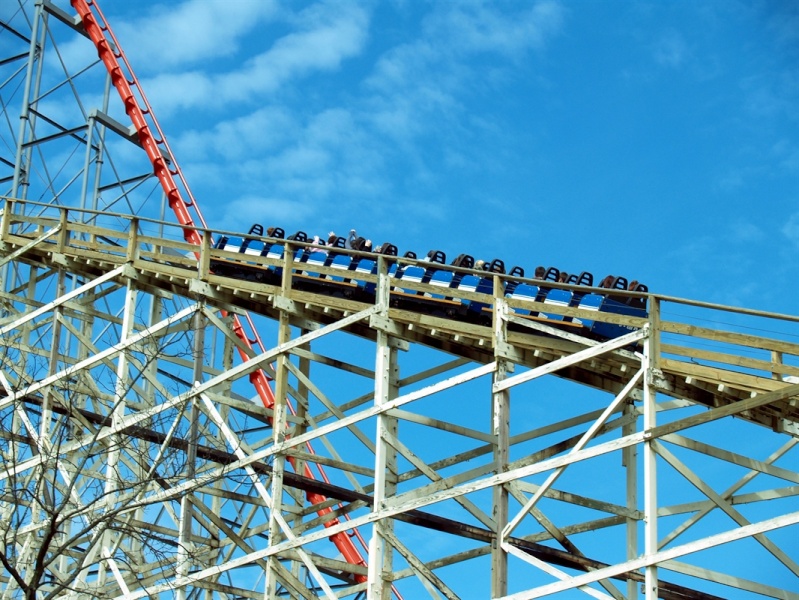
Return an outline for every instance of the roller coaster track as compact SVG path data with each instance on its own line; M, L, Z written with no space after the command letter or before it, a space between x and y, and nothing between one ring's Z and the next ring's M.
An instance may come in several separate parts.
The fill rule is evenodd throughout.
M221 310L250 309L279 320L281 311L306 327L312 322L324 327L344 325L344 329L356 335L374 337L381 327L380 321L363 322L383 312L392 335L406 342L438 347L469 360L487 364L495 358L494 328L427 316L421 312L389 308L301 290L307 279L334 275L333 269L293 263L294 249L305 244L288 242L284 261L216 250L207 243L201 244L198 260L192 255L193 244L138 234L142 219L117 215L117 222L131 221L117 230L85 225L68 217L76 212L62 207L52 216L26 217L25 202L8 199L4 207L0 240L4 255L42 270L65 268L88 282L104 278L121 286L132 280L142 290L197 299ZM795 430L799 415L793 400L799 392L799 387L733 370L733 364L742 361L744 354L728 362L729 371L713 370L713 381L701 381L701 369L686 375L687 364L663 361L655 384L660 392L714 409L649 431L656 438L732 415L759 425L769 424L783 431ZM627 344L600 344L532 320L518 331L508 334L508 356L533 371L564 363L557 371L562 377L619 394L625 374L639 361L636 353L623 349ZM284 288L216 275L208 269L213 260L247 263L252 261L298 274L293 278L284 278ZM607 569L607 564L509 536L509 546L549 563L581 570ZM397 516L402 521L488 543L494 536L491 531L412 509ZM309 499L327 497L350 503L373 503L375 498L307 477L284 475L285 484L304 491ZM797 346L775 340L728 333L736 345L774 349L780 352L797 352ZM661 580L660 598L711 598L715 596ZM577 318L587 316L581 309L565 307L554 308L538 302L508 301L509 308L524 307L552 310ZM200 447L199 456L220 464L233 464L237 456L209 447ZM645 330L656 325L638 318L606 314L605 319ZM165 439L152 431L131 425L125 433L144 439ZM658 335L681 330L680 324L660 321ZM496 308L504 304L501 298L483 297L479 299ZM31 402L41 402L31 388L19 392ZM83 411L83 418L102 424L105 418ZM415 285L421 293L436 291L432 285L419 283ZM675 300L651 296L650 306ZM643 575L627 574L627 581L644 582ZM259 472L272 474L269 465L257 463ZM701 338L710 332L693 329L692 334ZM690 342L679 353L691 355ZM206 240L208 231L193 228ZM515 322L511 313L505 313L508 324ZM790 318L777 315L761 315L765 318ZM379 286L382 276L371 276ZM792 373L796 370L785 365L783 370ZM249 410L259 414L254 404Z
M211 261L220 260L233 264L286 268L288 272L303 273L301 281L340 274L333 268L295 262L296 249L310 247L309 243L275 240L289 248L283 260L218 250L202 242L195 260L193 241L186 245L152 236L132 235L133 243L123 237L124 231L92 227L93 243L82 241L83 227L64 218L26 217L20 206L36 204L8 198L4 214L3 242L17 251L36 241L36 232L63 226L75 232L59 250L78 274L94 277L132 263L151 286L188 296L198 288L222 310L251 310L279 321L281 310L272 306L281 295L292 298L295 305L302 303L315 322L324 323L363 310L368 304L331 295L303 291L297 279L288 279L286 291L277 286L217 275L210 270ZM799 434L799 409L790 402L759 402L753 398L786 389L783 379L799 375L799 367L746 358L748 349L754 348L787 356L797 354L797 344L777 339L702 328L676 322L659 321L659 332L690 337L682 347L670 345L660 350L666 355L682 356L682 360L662 358L657 384L659 392L709 408L729 407L731 415L776 430ZM422 311L390 310L393 320L404 325L401 337L435 347L442 347L462 357L487 363L493 356L491 327L426 315ZM574 328L558 329L551 320L525 321L510 314L507 318L524 326L520 333L510 332L511 341L526 339L525 345L536 351L515 357L532 369L597 343L570 332ZM623 347L598 363L565 369L564 377L614 394L622 389L629 367L638 361L636 353ZM530 300L505 300L510 308L524 307L574 318L591 318L635 329L652 326L651 319L593 312L574 307L558 307ZM721 339L728 345L729 353L692 350L690 345L707 338ZM726 307L730 311L778 321L799 322L799 317ZM650 307L664 302L723 309L711 304L650 294ZM52 264L52 246L41 243L26 250L26 258L42 253L41 262ZM441 289L431 284L404 282L402 287L431 295ZM498 300L489 295L450 290L455 297L475 297L493 307ZM725 366L721 369L701 366L699 357ZM208 230L189 226L189 230L209 239ZM394 258L400 264L419 264L419 260ZM496 274L497 281L511 280L510 276ZM378 281L376 276L364 275L364 279ZM117 243L103 244L103 240L117 239ZM62 214L80 212L64 208ZM124 215L114 215L120 219L134 219ZM139 225L148 219L134 218ZM12 234L15 229L31 233Z
M419 261L383 258L376 273L356 275L377 293L352 296L337 269L297 261L303 242L268 240L286 247L280 259L213 248L218 235L242 238L242 233L215 230L205 222L126 59L96 3L72 0L78 19L46 0L38 4L30 38L18 23L4 26L31 48L0 62L0 69L29 60L0 83L3 110L10 106L5 87L25 90L21 124L11 161L15 194L0 198L0 453L0 533L7 561L0 570L0 599L22 597L35 582L40 597L325 598L498 598L571 597L578 589L595 597L635 599L799 598L797 441L799 437L799 317L648 293L646 317L604 313L504 296L508 276L493 274L493 293L450 289L451 303L484 303L481 320L432 314L426 301L442 288L390 278L388 261L411 267ZM63 126L47 113L54 91L79 85L79 76L51 88L36 82L63 29L90 38L134 131L103 113L112 100ZM82 203L87 196L136 197L135 183L154 177L176 219ZM101 182L88 168L115 170L104 135L115 134L144 148L150 173ZM94 156L61 183L44 160L70 155L66 142ZM625 327L629 335L606 340L570 323L582 318ZM366 561L355 547L354 536L365 527L372 531ZM36 174L52 176L43 187L33 186ZM311 476L311 466L328 469L321 479ZM29 83L15 85L27 70Z

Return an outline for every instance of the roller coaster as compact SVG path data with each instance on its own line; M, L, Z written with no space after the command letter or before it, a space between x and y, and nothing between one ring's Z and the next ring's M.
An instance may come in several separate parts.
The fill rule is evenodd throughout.
M212 598L520 598L589 596L603 598L799 598L796 445L799 429L799 317L663 296L618 277L597 286L590 272L563 279L554 268L527 278L523 268L461 255L448 264L444 252L432 249L423 259L384 243L377 252L338 238L321 247L304 234L255 225L246 233L220 230L207 224L126 57L96 2L73 0L71 13L46 0L17 12L2 28L23 48L0 63L8 72L1 87L4 111L21 98L20 129L1 164L9 168L0 224L1 283L0 429L4 598ZM102 107L80 113L69 126L48 114L54 92L75 88L92 66L108 76ZM62 37L93 45L100 62L64 75L65 85L43 86L44 63ZM138 175L110 158L111 136L135 147L150 169ZM128 211L142 183L155 178L162 194L162 218L143 208ZM112 93L118 96L130 126L108 116ZM53 161L85 155L74 176Z
M415 251L407 251L402 257L409 260L400 265L389 257L397 257L397 247L390 243L381 244L377 252L388 263L388 274L395 282L390 295L390 306L410 309L447 318L455 318L485 325L492 322L491 309L488 304L464 297L454 298L445 290L455 290L488 294L494 294L493 274L505 275L505 265L501 259L494 259L478 269L473 256L461 253L450 265L446 265L446 254L440 250L430 250L424 260L418 261ZM503 295L508 298L530 300L557 306L573 306L579 309L646 318L646 285L636 282L631 286L625 277L605 277L606 287L592 288L594 277L588 271L562 278L558 268L537 267L538 279L524 279L524 269L518 265L509 270L510 279L501 281ZM332 235L328 245L316 243L296 248L293 262L332 269L329 275L310 274L297 269L293 274L297 288L369 302L374 302L376 289L375 282L359 279L362 274L377 275L378 263L373 252L345 253L346 241L343 237ZM255 237L265 232L262 224L254 224L245 237L218 236L214 248L237 254L261 256L281 261L285 247L281 241L285 234L284 228L270 227L272 238ZM573 329L583 335L603 339L615 338L630 332L630 327L587 319L575 319L554 313L538 312L519 308L514 310L515 314ZM224 259L211 261L211 268L215 273L261 283L280 284L283 267L275 265L265 267L239 260ZM423 293L411 286L421 283L441 288L437 293ZM287 238L297 242L309 242L308 235L300 230Z

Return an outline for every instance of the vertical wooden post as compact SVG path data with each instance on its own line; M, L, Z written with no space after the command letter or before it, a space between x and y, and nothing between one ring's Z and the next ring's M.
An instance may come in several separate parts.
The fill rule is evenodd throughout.
M638 493L638 447L634 445L624 449L622 453L623 465L626 475L626 498L627 508L631 511L637 511ZM638 520L629 516L626 520L626 537L627 559L631 560L638 557ZM638 597L637 582L628 578L627 597L632 600ZM623 426L623 435L626 436L635 434L637 420L631 420ZM638 411L632 399L625 402L624 413L625 417L630 417Z
M210 232L207 230L202 230L202 240L198 264L199 276L200 281L207 281L210 270L210 259L211 241L212 237Z
M138 234L139 220L136 216L130 218L130 225L128 233L127 262L133 263L138 259L140 255L139 251Z
M12 200L7 198L5 204L2 215L2 219L0 219L0 242L5 243L10 229L10 224L16 203Z
M779 351L771 351L771 361L776 364L780 366L783 362L783 353ZM777 372L772 372L772 379L782 381L783 379L782 374Z
M57 250L59 253L63 253L69 242L68 217L68 209L65 207L60 207L59 218L60 229L58 233L57 244Z
M194 519L193 492L189 491L181 497L181 510L179 524L179 535L178 558L176 571L178 575L185 576L190 572L192 560L192 527ZM192 481L196 476L197 451L199 435L199 415L196 396L189 400L188 413L189 430L186 457L185 478ZM199 309L193 316L194 337L193 342L193 379L195 384L202 381L203 375L204 340L205 320L202 313ZM183 600L187 597L185 586L181 586L175 592L175 600Z
M273 429L273 443L277 445L285 441L286 435L288 411L287 407L288 379L289 374L287 354L281 354L276 357L274 402L272 423ZM286 463L285 453L279 453L274 456L271 492L271 502L269 524L269 546L278 544L283 538L277 518L283 512L283 486ZM293 250L287 241L284 253L284 262L281 286L281 295L287 299L291 297L291 287L293 263ZM266 584L266 598L275 598L277 593L277 574L279 570L279 559L275 554L267 559ZM289 311L280 308L278 323L278 333L277 346L289 341L291 336Z
M506 596L508 592L508 560L507 553L502 547L502 533L508 523L509 512L508 501L508 492L503 484L493 487L493 518L496 524L496 534L491 549L491 598ZM497 474L504 472L507 468L509 457L509 445L510 399L508 390L504 390L492 394L491 432L494 439L493 453L494 469ZM495 361L497 366L492 381L496 383L506 378L508 370L508 362L503 356L503 348L506 343L508 307L504 299L504 288L501 280L495 275L494 280L493 340Z
M659 346L660 304L658 299L652 298L650 302L650 310L649 314L650 328L649 335L644 341L644 359L646 366L643 406L644 411L643 426L644 431L651 431L656 425L657 391L655 385L655 380L659 373ZM656 453L653 440L646 440L643 445L644 471L644 504L645 526L644 534L645 554L652 555L658 552L657 477ZM658 571L656 565L649 565L645 571L645 600L656 600L659 596Z
M370 600L390 600L390 582L386 578L386 567L391 564L387 559L387 550L389 546L386 542L385 530L388 525L383 521L376 521L373 525L369 548L367 593ZM380 510L387 496L388 484L386 475L391 451L386 439L391 430L385 414L379 414L376 420L373 510ZM391 351L388 332L378 328L376 353L374 402L377 407L390 400L391 362ZM385 256L380 255L378 259L378 279L376 293L376 302L380 310L380 317L388 318L389 312L390 280Z

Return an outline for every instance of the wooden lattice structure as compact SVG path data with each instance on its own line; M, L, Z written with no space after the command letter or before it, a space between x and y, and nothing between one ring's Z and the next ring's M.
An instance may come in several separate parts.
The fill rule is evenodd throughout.
M283 260L213 249L212 238L225 233L171 220L146 158L113 161L114 146L138 144L114 103L104 65L72 66L58 85L47 65L62 40L81 38L81 21L46 1L30 12L29 31L9 20L21 49L4 62L3 113L21 125L3 162L10 193L3 198L0 234L0 339L0 444L5 568L0 576L3 597L220 597L516 598L593 596L619 598L799 598L797 423L799 416L799 318L648 294L646 319L505 298L503 275L494 276L494 294L451 290L452 302L477 300L487 305L485 322L467 322L396 305L386 258L375 275L360 275L378 290L371 300L317 290L312 283L342 275L329 267L293 263L300 242L287 242ZM216 260L256 269L282 269L282 280L266 282L221 276L211 267ZM98 107L69 112L51 100L67 90L79 101L83 77L91 89L106 90ZM572 323L593 318L628 328L622 338L594 338ZM276 403L266 406L252 384L257 372L267 374ZM432 296L440 291L425 283L403 283L403 294ZM348 557L343 537L364 560Z

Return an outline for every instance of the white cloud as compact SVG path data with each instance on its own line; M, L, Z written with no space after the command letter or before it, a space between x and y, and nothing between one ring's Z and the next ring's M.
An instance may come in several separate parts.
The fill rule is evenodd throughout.
M764 233L758 226L748 221L736 221L731 226L731 241L745 243L764 240Z
M297 176L311 173L318 174L329 172L331 164L331 155L326 151L318 147L302 145L289 148L273 159L269 161L268 170L275 173L279 173L282 177L290 179Z
M468 53L494 52L509 56L515 56L531 48L539 48L560 29L563 19L563 9L558 3L546 0L535 4L525 10L513 13L497 10L496 6L479 3L446 3L443 11L436 12L426 23L425 29L428 39L440 39L441 43L452 51Z
M367 12L357 4L324 4L310 7L298 15L296 22L299 31L279 39L268 53L260 58L273 69L290 72L303 71L310 68L332 69L338 67L343 59L356 55L365 42L369 20Z
M442 3L423 23L422 36L416 40L396 47L382 56L369 83L378 90L389 91L398 87L408 87L419 81L429 80L435 87L451 88L474 71L468 65L476 55L496 55L516 57L529 50L540 48L561 29L564 10L555 2L545 1L537 3L528 9L514 13L504 12L493 6L486 6L476 3Z
M778 165L787 171L792 173L799 172L799 146L787 139L783 138L776 142L772 148L772 152Z
M228 161L240 161L268 152L280 147L296 134L298 125L292 116L282 107L268 106L232 119L218 122L211 130L191 130L181 136L176 143L180 156L186 156L193 160L220 159Z
M766 118L771 118L784 111L794 112L794 108L789 105L790 97L782 94L779 88L779 76L775 74L759 74L741 81L744 93L745 106L755 117Z
M789 216L782 228L781 232L792 246L799 250L799 211Z
M375 147L376 140L365 131L351 112L341 109L330 109L304 119L277 107L265 107L253 113L220 123L208 132L195 130L181 137L175 146L177 155L190 158L184 165L193 182L212 187L217 198L225 198L225 203L241 197L251 200L251 191L256 189L272 198L290 198L308 205L319 211L356 210L385 191L384 152Z
M277 39L269 49L250 57L242 57L237 68L218 73L210 71L211 62L188 72L167 71L147 80L142 84L159 108L159 114L170 114L190 108L207 109L230 108L231 103L250 104L290 84L295 80L306 77L316 72L334 71L340 67L343 61L359 54L366 42L369 20L367 12L357 4L323 4L311 7L289 18L296 30ZM220 52L224 54L230 50L226 48Z
M126 53L134 64L146 65L149 73L191 65L201 65L209 59L232 56L239 51L243 36L279 16L280 10L277 0L189 0L181 3L157 4L143 12L142 16L131 20L112 21L116 35Z
M775 34L778 41L788 47L796 48L799 41L799 11L797 11L795 3L788 2L781 6L780 3L768 3L763 6L773 14L769 20L769 27Z
M357 5L339 6L337 10L325 5L321 7L314 6L301 13L296 20L300 30L278 39L269 50L255 56L240 69L218 77L215 82L218 99L241 101L253 96L273 92L293 79L303 77L313 72L337 70L343 61L359 54L367 38L368 14Z
M365 196L373 197L381 186L375 182L381 181L382 153L375 146L376 141L365 131L350 112L342 109L330 109L312 117L306 124L292 131L291 142L285 144L264 161L265 174L278 185L282 193L291 193L313 198L321 202L332 202L339 208L352 205Z
M370 21L368 7L356 2L321 2L300 9L291 4L236 2L192 0L169 7L156 7L143 18L113 24L139 75L147 74L141 84L167 133L174 129L186 132L171 144L196 190L198 183L213 196L200 204L214 203L225 224L267 210L280 216L297 214L300 204L323 210L334 208L357 210L379 197L406 198L403 215L424 214L433 220L446 217L416 190L435 183L438 160L457 170L469 169L483 149L463 143L474 134L469 129L496 130L494 121L477 122L467 114L462 93L483 93L489 70L511 74L531 51L539 50L560 30L564 11L558 3L547 0L519 7L460 3L434 3L408 43L388 48L378 60L366 86L358 88L359 80L354 78L346 105L337 99L315 98L307 104L297 101L296 91L307 94L314 75L339 71L346 60L359 56L367 45ZM386 165L400 160L409 171L403 182L390 184ZM202 127L224 109L225 121ZM278 37L270 44L266 35L253 42L266 29Z
M366 83L367 89L375 92L370 101L369 120L378 131L391 137L399 144L415 143L414 139L421 135L437 136L445 123L449 132L456 132L460 126L448 127L461 122L464 110L459 96L468 89L485 91L486 82L499 72L512 69L507 60L518 61L530 50L543 48L545 42L560 31L564 15L562 7L556 2L542 1L518 11L513 11L479 3L443 3L435 5L433 13L423 20L421 36L413 41L394 47L381 56Z
M665 33L656 41L654 49L654 56L655 60L659 65L667 67L676 68L681 67L688 57L689 49L684 37L676 31L670 31Z
M163 73L153 78L147 79L141 82L141 86L160 119L172 116L180 116L181 111L194 109L200 106L211 104L213 99L217 97L216 88L212 79L206 73L199 71L188 71L179 73Z

